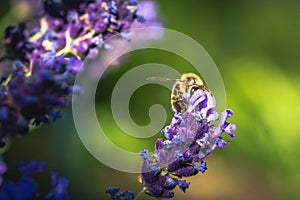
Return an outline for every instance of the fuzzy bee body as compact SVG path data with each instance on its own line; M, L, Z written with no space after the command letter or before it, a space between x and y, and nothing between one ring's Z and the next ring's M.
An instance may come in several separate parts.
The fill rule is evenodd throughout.
M179 80L177 80L173 86L171 97L171 106L177 110L177 112L184 113L188 108L188 98L191 97L196 90L201 89L208 91L209 91L205 86L201 78L200 77L193 73L185 73L187 74L183 74Z
M199 89L205 90L209 92L211 91L204 85L204 84L201 78L197 75L193 73L186 73L182 75L180 79L176 79L159 77L151 77L147 78L147 80L168 81L176 81L174 85L173 85L171 97L171 107L177 110L177 112L181 113L185 112L188 108L189 104L188 101L195 91Z

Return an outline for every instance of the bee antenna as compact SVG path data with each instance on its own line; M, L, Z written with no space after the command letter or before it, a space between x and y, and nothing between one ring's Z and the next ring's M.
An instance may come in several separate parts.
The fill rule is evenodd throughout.
M179 79L168 78L162 77L150 77L146 78L146 80L155 81L182 81Z

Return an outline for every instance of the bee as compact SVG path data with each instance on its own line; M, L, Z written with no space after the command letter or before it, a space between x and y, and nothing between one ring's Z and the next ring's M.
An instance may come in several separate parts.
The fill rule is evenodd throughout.
M177 110L177 112L181 113L185 112L188 108L188 99L193 95L196 90L200 89L208 91L210 94L210 91L204 84L203 80L197 75L193 73L186 73L182 75L180 79L176 79L157 77L150 77L146 79L149 80L170 81L176 81L174 85L173 86L171 96L171 107Z

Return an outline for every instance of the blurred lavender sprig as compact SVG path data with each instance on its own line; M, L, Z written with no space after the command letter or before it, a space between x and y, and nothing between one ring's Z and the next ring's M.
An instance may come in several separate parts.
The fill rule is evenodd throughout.
M43 123L48 123L61 117L61 109L65 107L69 104L71 96L74 92L80 92L79 86L74 86L74 80L77 73L82 70L83 61L87 56L91 57L97 55L99 48L107 49L104 40L120 33L127 32L134 21L145 22L145 18L137 13L140 3L136 0L78 0L74 1L66 0L57 1L51 0L44 0L42 11L39 11L37 19L14 26L9 26L5 31L4 44L6 48L6 54L2 59L7 58L13 61L13 67L9 70L1 70L4 66L0 66L1 77L0 82L0 146L4 146L7 137L27 134L31 125L37 126Z
M27 69L34 59L43 58L43 55L48 52L53 52L57 55L65 55L70 54L82 60L97 47L105 47L104 40L112 36L128 30L136 19L144 18L136 14L139 6L138 1L134 0L97 0L93 1L77 0L76 3L66 0L60 1L44 0L44 11L39 20L22 23L16 26L9 26L6 30L4 43L10 56L25 62Z
M207 165L204 159L218 147L222 149L230 143L223 140L221 134L225 133L234 139L235 135L233 132L236 128L236 126L227 122L227 119L232 116L233 112L227 108L221 115L218 125L214 125L218 118L218 114L214 109L216 103L215 99L210 92L199 89L188 99L189 107L187 111L183 113L179 113L173 108L174 116L170 125L161 130L166 139L157 139L155 147L155 154L149 156L147 150L143 150L140 154L143 160L141 171L141 179L145 192L152 196L162 198L171 198L175 196L173 190L177 185L184 193L191 183L181 179L184 177L194 176L200 172L203 173L207 170Z
M182 113L173 108L174 116L170 124L161 131L166 139L157 139L155 146L155 153L151 155L148 154L148 150L143 150L139 153L143 161L141 171L140 181L143 185L141 192L137 195L136 200L141 199L144 193L157 198L174 198L174 193L173 191L177 185L184 193L191 183L181 178L197 175L199 172L204 173L207 169L207 163L203 160L218 147L222 149L230 143L221 138L223 133L227 134L232 138L236 137L233 132L236 128L236 124L230 124L227 120L234 113L228 108L220 115L215 111L216 101L213 95L207 90L197 89L192 96L185 94L183 96L189 104L187 110ZM113 190L115 195L118 191Z
M143 24L137 20L133 21L131 25L132 32L124 32L120 35L122 39L126 39L129 41L125 48L120 40L112 40L108 43L114 47L123 46L123 48L130 49L136 46L143 45L143 43L148 42L152 40L157 40L163 36L163 30L159 31L159 29L153 34L147 34L139 33L139 31L134 32L134 29L138 29L142 28L151 27L162 28L163 26L159 18L157 11L157 5L155 1L149 0L140 1L139 8L137 11L138 16L143 16L147 19ZM89 66L90 76L93 77L99 77L102 71L101 69L104 67L104 63L109 63L110 59L118 57L110 65L109 69L113 68L113 67L125 62L127 58L123 57L119 57L121 51L124 51L124 49L117 48L113 48L108 51L100 51L101 56L98 58L100 62L95 62L93 65ZM133 36L135 40L131 40Z
M112 200L133 200L134 198L134 193L126 190L126 191L118 193L120 189L120 188L115 187L113 188L108 188L106 191L107 194L109 194Z
M63 177L59 177L57 171L52 171L52 177L51 175L52 185L52 190L46 194L42 194L38 192L38 185L32 177L38 172L44 172L46 168L45 162L31 161L26 164L22 162L17 169L22 173L22 177L16 182L8 180L2 178L2 174L6 171L6 167L5 163L1 160L0 163L0 167L1 171L0 172L1 176L0 187L0 200L25 200L29 199L34 200L48 199L55 200L66 200L70 199L70 195L68 193L68 187L69 183L67 178Z

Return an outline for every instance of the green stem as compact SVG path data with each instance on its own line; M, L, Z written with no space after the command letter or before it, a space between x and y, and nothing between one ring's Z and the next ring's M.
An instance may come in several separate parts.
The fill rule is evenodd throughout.
M143 195L145 194L146 188L147 187L143 187L143 188L138 194L134 200L142 200Z

